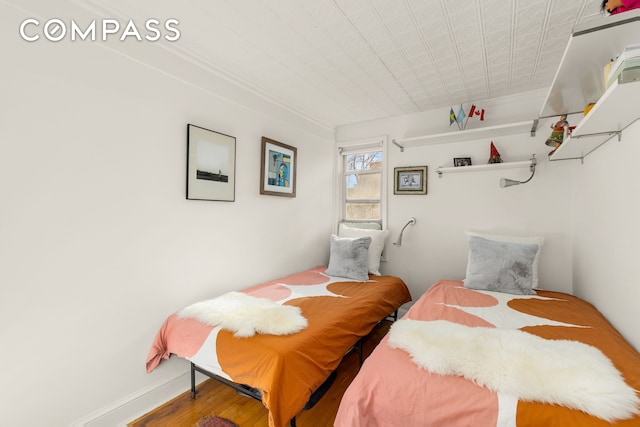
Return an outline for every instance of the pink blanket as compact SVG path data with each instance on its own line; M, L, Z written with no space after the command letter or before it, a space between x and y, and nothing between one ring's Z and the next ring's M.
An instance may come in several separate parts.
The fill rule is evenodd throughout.
M390 348L386 336L364 364L360 372L344 394L336 418L335 427L439 426L559 426L612 426L601 419L562 406L519 401L509 396L500 395L460 377L436 375L418 367L404 350ZM479 326L521 329L548 339L573 339L598 347L614 364L632 388L640 391L640 356L615 330L593 306L573 296L557 292L537 291L537 295L525 296L463 289L461 281L440 281L435 284L417 301L404 318L418 320L446 320L469 326ZM640 417L617 422L616 427L640 426Z

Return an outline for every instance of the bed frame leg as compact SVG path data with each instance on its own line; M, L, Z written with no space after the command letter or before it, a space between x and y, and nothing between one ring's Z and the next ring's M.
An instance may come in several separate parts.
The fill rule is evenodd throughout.
M196 395L195 375L195 367L193 363L191 363L190 366L191 386L191 395L192 399L195 399Z
M382 322L382 320L387 320L393 322L395 322L398 318L398 311L396 308L396 310L387 316L378 323Z

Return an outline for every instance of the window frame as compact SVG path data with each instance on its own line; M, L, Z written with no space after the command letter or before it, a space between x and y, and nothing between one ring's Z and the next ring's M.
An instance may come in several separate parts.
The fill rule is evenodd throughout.
M387 165L388 161L387 136L364 140L350 141L345 141L337 143L336 168L335 180L336 198L336 210L337 224L342 222L359 223L379 223L382 230L386 229L387 221ZM347 199L347 176L356 174L380 174L380 199ZM365 153L378 151L382 153L381 168L372 170L346 171L345 164L345 156L355 154ZM362 202L368 203L375 202L380 202L380 220L356 220L346 219L346 210L347 202L355 203Z

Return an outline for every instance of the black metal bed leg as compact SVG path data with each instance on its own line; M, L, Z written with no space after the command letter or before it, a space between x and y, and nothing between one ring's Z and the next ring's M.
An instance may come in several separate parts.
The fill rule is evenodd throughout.
M190 366L191 386L191 395L192 399L195 399L196 395L195 375L195 367L193 363L191 363Z

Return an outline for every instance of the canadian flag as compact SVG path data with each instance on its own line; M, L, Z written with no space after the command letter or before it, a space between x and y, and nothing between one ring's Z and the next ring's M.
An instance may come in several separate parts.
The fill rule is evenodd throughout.
M475 116L479 116L479 120L484 121L484 117L485 111L484 109L479 109L474 105L472 104L471 108L468 115L470 118Z

